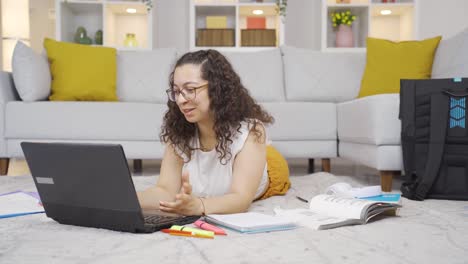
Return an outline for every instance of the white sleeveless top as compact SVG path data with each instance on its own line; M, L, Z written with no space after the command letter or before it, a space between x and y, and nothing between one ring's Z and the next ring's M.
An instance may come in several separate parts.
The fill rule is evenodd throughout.
M250 131L249 123L245 122L242 122L240 130L233 136L230 148L232 156L230 160L224 165L219 161L219 155L216 151L216 149L206 152L204 152L199 149L194 150L190 161L183 164L183 171L188 171L193 194L201 197L220 196L228 193L231 185L233 174L233 166L236 156L242 149ZM265 165L263 175L255 196L255 199L260 197L263 193L268 183L267 166ZM199 148L200 144L198 135L196 135L192 143L193 147ZM178 149L175 151L186 161L188 158L183 152Z

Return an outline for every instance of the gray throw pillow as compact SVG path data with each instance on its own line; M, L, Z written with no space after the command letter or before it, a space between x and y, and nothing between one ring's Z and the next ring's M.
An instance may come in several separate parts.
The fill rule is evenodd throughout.
M51 87L51 75L47 58L36 53L29 47L22 42L18 41L15 47L12 58L12 73L15 86L20 97L24 101L35 101L47 99L50 93Z
M448 39L441 41L438 47L436 52L432 69L432 78L445 78L464 77L468 77L468 27L462 31L454 36Z

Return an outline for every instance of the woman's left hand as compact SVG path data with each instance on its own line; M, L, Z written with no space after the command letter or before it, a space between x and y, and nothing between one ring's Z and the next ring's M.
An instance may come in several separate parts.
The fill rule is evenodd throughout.
M175 201L173 202L164 201L160 201L160 210L166 212L179 214L184 215L202 215L203 211L203 206L199 198L192 195L192 187L189 181L189 175L187 171L182 174L182 185L179 193L175 197Z

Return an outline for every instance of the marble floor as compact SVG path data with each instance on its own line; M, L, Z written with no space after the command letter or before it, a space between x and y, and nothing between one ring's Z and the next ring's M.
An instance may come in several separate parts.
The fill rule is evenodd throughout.
M380 185L380 178L379 173L377 170L339 158L331 159L331 173L335 175L351 176L364 185ZM291 177L299 177L308 175L308 159L289 159L288 163L290 167L290 173ZM25 175L29 175L30 173L26 162L22 159L11 159L8 175L12 176ZM134 176L144 175L142 176L158 175L161 164L159 160L143 160L143 172L140 174L134 174ZM402 180L399 176L393 180L393 190L398 190L401 184ZM315 172L321 171L321 163L320 159L315 159ZM129 161L130 169L133 170L131 161Z

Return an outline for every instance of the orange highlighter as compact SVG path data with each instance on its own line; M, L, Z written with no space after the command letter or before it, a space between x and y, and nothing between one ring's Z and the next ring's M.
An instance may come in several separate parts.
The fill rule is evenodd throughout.
M198 227L202 229L212 231L217 235L227 235L225 231L222 229L216 226L210 224L206 222L201 220L197 220L194 224Z
M194 233L196 232L183 231L168 229L162 229L161 231L170 235L177 236L198 237L196 238L207 238L211 239L215 238L213 236L209 236L198 234Z

